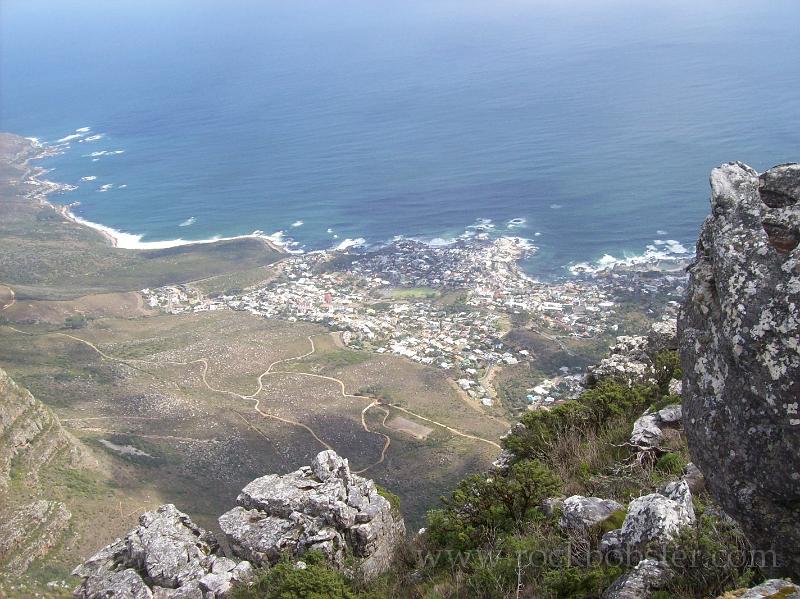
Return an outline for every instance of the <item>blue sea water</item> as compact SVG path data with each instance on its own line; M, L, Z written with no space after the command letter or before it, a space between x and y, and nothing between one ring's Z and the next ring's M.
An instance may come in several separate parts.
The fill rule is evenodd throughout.
M62 155L45 161L53 179L80 186L57 201L80 202L77 215L151 241L282 231L305 249L332 247L350 237L377 243L399 235L427 239L456 237L479 219L490 219L496 231L528 237L541 249L525 266L535 274L552 274L575 262L640 253L655 239L675 240L691 248L708 207L707 173L715 165L738 158L759 169L800 158L800 1L666 0L655 2L602 0L318 0L266 1L152 0L4 0L0 9L0 129L53 142L90 126ZM92 152L124 151L92 157Z

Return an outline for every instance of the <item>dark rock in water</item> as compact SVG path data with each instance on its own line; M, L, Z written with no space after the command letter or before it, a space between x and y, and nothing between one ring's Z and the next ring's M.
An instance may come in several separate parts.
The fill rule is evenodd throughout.
M761 175L743 163L730 163L713 170L711 176L711 214L703 225L679 324L680 351L684 377L684 425L692 457L705 476L708 487L726 512L740 523L751 542L762 551L774 551L778 562L771 572L800 576L800 410L800 249L800 164L777 166Z

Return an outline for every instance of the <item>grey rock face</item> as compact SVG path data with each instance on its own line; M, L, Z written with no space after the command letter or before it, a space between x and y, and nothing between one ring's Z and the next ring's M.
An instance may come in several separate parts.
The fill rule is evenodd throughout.
M10 511L4 511L0 516L0 563L6 572L24 572L35 559L42 557L56 544L63 533L68 527L71 515L63 503L54 501L39 500Z
M705 478L703 474L693 462L691 462L686 466L683 478L689 487L690 491L694 494L699 493L705 489Z
M675 575L665 563L652 559L644 559L633 568L622 575L603 594L603 599L647 599L657 590L661 588Z
M615 501L593 497L587 497L576 495L568 498L563 502L562 513L559 524L563 528L569 530L586 530L608 519L615 511L623 509L622 505Z
M611 379L624 382L628 384L646 384L655 382L654 372L653 368L655 357L658 353L664 350L677 348L676 321L672 319L654 323L647 336L623 336L617 337L616 342L609 350L609 354L597 364L588 369L586 380L587 385L592 386L604 380Z
M664 440L666 431L670 428L677 428L682 422L682 410L680 404L673 404L653 413L645 412L634 424L629 443L641 451L645 451L659 448Z
M773 597L777 597L781 599L800 599L800 587L785 580L775 579L770 579L759 585L749 589L737 596L740 599L763 599Z
M235 569L241 566L232 560L215 555L219 546L212 534L195 525L187 515L176 509L174 505L166 504L154 512L147 512L140 517L140 525L125 537L102 549L72 573L85 579L74 593L75 598L88 599L111 597L155 597L176 599L224 597L231 587Z
M643 551L652 543L662 545L672 539L682 528L694 524L695 518L690 491L686 481L678 481L669 484L662 493L655 493L636 498L629 504L627 513L621 529L607 533L602 539L601 548L604 552L624 556L631 556Z
M310 466L282 476L270 475L254 480L243 489L237 499L238 506L221 516L219 522L234 553L257 564L274 563L283 551L299 555L311 550L321 550L334 565L341 567L347 550L359 560L358 568L364 577L369 578L381 574L388 568L393 554L405 532L405 526L401 516L393 511L388 501L378 493L373 482L351 473L347 461L331 450L319 453Z
M778 166L761 175L743 163L730 163L713 170L711 176L711 214L703 225L679 322L681 359L684 375L684 425L693 459L705 475L709 489L727 513L737 520L758 550L775 551L781 563L776 572L791 575L800 574L800 483L800 280L800 164Z

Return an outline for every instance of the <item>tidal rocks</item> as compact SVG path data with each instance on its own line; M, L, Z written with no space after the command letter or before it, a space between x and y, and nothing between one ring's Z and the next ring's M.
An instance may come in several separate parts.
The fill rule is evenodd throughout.
M679 322L681 359L684 375L684 425L693 459L705 475L709 489L727 513L739 522L752 543L761 551L774 551L779 561L775 573L800 576L800 525L800 409L800 215L800 164L778 166L761 175L743 163L729 163L711 171L711 215L705 220L697 246L697 256L689 270L690 279Z
M317 455L310 466L285 475L270 475L254 480L243 489L237 499L239 505L220 517L219 523L234 553L257 564L274 563L284 551L299 556L310 550L318 550L324 553L332 564L342 568L345 555L349 553L358 559L358 571L366 578L377 576L388 569L393 553L405 533L405 526L401 516L394 511L388 500L379 494L373 482L351 473L347 461L332 451L324 451Z
M95 599L110 597L127 597L144 598L157 597L173 599L195 597L208 599L226 596L234 578L234 571L238 564L232 560L217 555L218 545L213 535L194 524L189 517L171 504L160 506L155 512L147 512L140 517L139 526L127 535L102 549L73 571L73 575L82 577L83 581L73 595L79 599Z
M613 500L575 495L564 500L562 507L562 515L558 525L567 530L584 531L608 519L615 512L625 507Z

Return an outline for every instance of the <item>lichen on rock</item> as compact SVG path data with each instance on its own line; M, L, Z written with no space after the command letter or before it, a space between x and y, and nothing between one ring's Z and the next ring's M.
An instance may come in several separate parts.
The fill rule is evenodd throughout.
M760 175L755 170L739 162L725 164L711 171L711 214L703 225L679 322L681 362L684 374L684 426L693 460L706 476L707 487L728 513L741 524L750 541L761 551L773 551L777 561L774 573L800 575L800 525L800 412L800 249L800 164L779 165Z

